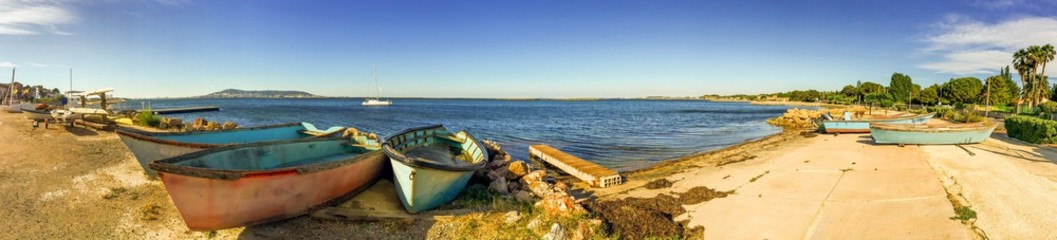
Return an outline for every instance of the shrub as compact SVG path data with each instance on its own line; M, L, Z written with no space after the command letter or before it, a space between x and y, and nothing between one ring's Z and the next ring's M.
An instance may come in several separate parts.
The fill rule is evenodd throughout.
M1010 116L1005 119L1005 126L1008 136L1032 143L1039 144L1052 144L1057 143L1057 121L1043 119L1025 116Z
M1051 102L1046 102L1041 104L1038 106L1041 111L1048 113L1057 113L1057 102L1049 101Z
M154 115L150 108L145 108L136 115L136 120L139 124L152 127L156 127L160 124L161 120L158 116Z

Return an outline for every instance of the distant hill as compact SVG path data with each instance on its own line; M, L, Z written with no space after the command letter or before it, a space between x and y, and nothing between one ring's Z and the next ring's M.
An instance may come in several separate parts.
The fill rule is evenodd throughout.
M199 98L321 98L325 96L315 95L307 92L299 91L290 91L268 90L254 91L250 90L228 89L196 97Z

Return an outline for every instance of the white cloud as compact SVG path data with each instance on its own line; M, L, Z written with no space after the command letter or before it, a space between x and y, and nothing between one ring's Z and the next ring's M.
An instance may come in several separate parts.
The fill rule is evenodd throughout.
M925 55L942 57L936 61L919 65L919 67L943 73L962 74L976 74L996 72L998 68L1009 65L1012 59L1011 55L1018 49L1032 45L1053 44L1057 39L1057 18L1039 17L1022 18L993 23L987 23L976 21L960 15L948 15L945 21L934 26L939 30L939 34L927 36L922 40L928 44L922 51Z
M58 5L26 1L8 1L0 0L0 35L32 35L46 32L63 35L69 35L70 33L59 30L58 25L70 23L75 20L74 14L70 11Z
M1009 64L1013 60L1009 52L993 50L984 50L982 51L964 51L949 53L942 56L943 60L939 62L928 63L920 65L921 68L935 71L940 73L961 74L984 74L997 72L998 68Z
M5 62L0 62L0 67L17 67L17 65L8 61L3 61Z

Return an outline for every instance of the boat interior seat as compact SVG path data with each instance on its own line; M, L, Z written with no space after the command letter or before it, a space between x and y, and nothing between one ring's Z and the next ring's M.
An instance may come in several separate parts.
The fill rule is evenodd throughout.
M340 126L331 127L325 130L321 130L315 127L313 124L305 122L300 123L306 129L300 132L309 135L320 136L324 136L336 133L344 130L346 127L338 127Z

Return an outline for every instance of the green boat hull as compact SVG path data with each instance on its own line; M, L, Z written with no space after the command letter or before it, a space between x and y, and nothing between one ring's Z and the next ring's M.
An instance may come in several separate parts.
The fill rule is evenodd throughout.
M980 143L988 139L997 125L990 125L992 126L961 129L934 129L926 130L912 129L900 130L871 127L870 131L875 143L882 144L903 144L926 145L947 145Z

